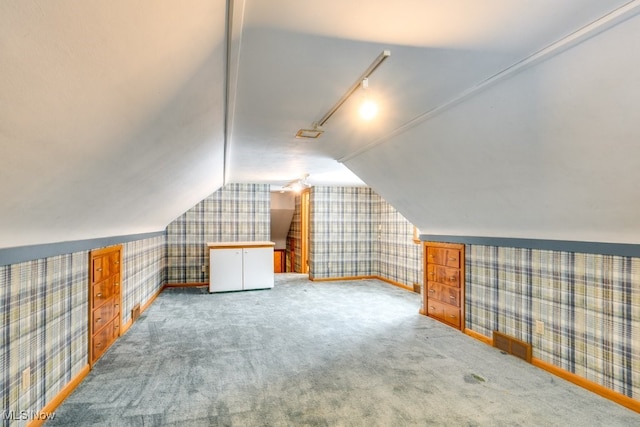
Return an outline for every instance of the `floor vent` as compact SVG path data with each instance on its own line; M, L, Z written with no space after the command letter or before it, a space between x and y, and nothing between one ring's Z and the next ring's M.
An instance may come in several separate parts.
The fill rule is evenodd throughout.
M140 317L140 304L138 304L134 306L132 310L132 321L136 322L135 321Z
M497 331L493 331L493 346L509 354L511 354L528 362L531 363L532 353L532 348L530 344Z

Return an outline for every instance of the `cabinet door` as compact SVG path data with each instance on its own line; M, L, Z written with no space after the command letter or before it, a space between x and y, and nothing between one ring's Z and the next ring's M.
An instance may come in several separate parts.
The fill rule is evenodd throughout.
M461 250L447 249L443 264L449 267L460 268L460 260Z
M96 284L91 287L92 293L92 305L93 309L98 308L111 298L112 294L112 287L108 280L104 281Z
M244 254L244 290L270 288L274 287L273 257L273 247L265 248L247 248L243 249Z
M109 256L109 265L110 273L112 274L119 273L121 269L120 268L120 255L121 255L119 250L115 251L113 251Z
M284 256L285 251L283 250L274 250L274 273L280 273L284 272L284 262L285 254Z
M108 254L103 256L96 256L91 259L92 277L92 283L96 283L101 281L109 276L109 271Z
M243 282L243 273L242 249L210 249L210 264L209 291L214 292L235 291L243 289L242 280ZM269 261L271 266L271 258Z
M433 299L458 307L460 307L460 289L456 287L447 286L436 282L428 282L428 297L430 302Z

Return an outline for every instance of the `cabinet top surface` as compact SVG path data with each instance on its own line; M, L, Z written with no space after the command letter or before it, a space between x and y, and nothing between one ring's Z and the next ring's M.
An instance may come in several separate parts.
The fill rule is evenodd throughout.
M275 246L275 243L270 241L240 241L236 242L208 242L207 246L212 249L220 248L239 247L271 247Z

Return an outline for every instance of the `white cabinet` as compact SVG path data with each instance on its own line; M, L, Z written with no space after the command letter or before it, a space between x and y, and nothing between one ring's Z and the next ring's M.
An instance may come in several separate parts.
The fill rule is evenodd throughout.
M273 257L274 242L227 242L209 243L210 263L209 292L221 292L272 288L274 284Z

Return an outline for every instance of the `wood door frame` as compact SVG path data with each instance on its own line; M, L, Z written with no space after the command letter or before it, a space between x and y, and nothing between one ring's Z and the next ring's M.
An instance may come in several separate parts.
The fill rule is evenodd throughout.
M300 195L301 199L301 243L300 247L301 257L301 273L305 274L309 274L309 257L310 235L310 189L307 188L302 191Z

